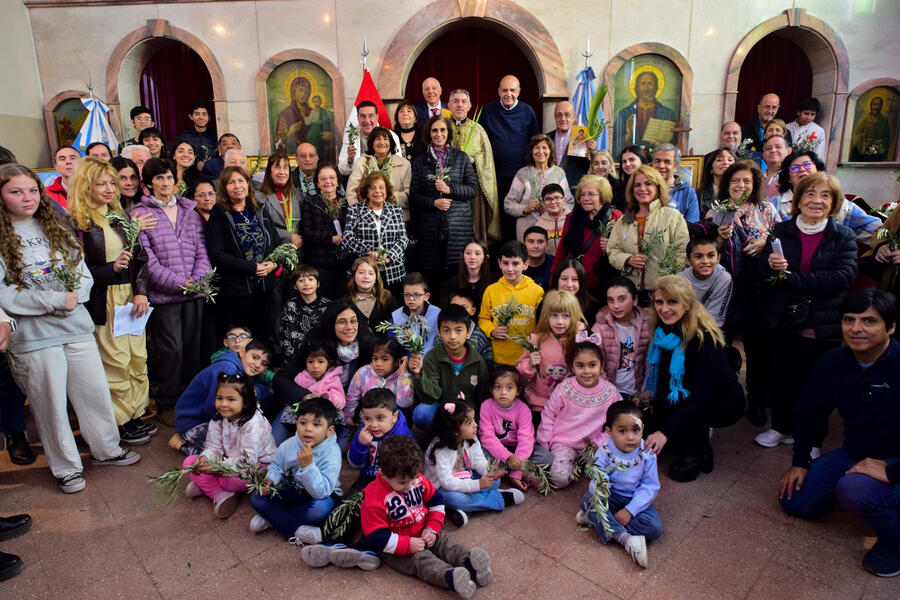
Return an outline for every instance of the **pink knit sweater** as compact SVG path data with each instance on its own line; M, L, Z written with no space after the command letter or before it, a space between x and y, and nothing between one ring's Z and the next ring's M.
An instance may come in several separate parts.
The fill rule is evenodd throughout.
M599 446L608 436L604 433L603 426L606 420L606 411L612 403L622 399L614 385L600 378L597 385L589 389L582 387L573 376L566 379L553 391L542 413L541 422L537 432L537 442L548 450L560 445L578 450L583 449L585 437L589 439Z
M551 335L544 338L539 345L541 356L540 370L543 376L539 376L530 362L530 354L527 350L523 351L516 365L517 370L528 382L525 396L531 410L541 412L554 388L570 374L566 362L563 348L557 339ZM533 333L528 336L531 342L538 345L537 334Z
M526 460L531 456L534 445L534 428L532 422L531 412L521 400L516 399L511 407L505 409L500 407L493 398L487 398L481 406L478 432L482 447L495 457L505 462L512 454L522 460ZM516 479L522 479L522 471L514 471L509 474Z

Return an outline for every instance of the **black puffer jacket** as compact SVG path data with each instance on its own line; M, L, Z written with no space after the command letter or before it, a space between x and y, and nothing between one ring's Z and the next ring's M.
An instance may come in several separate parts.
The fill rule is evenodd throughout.
M441 196L427 176L435 174L436 162L430 151L416 158L413 164L410 188L410 207L418 238L420 268L424 271L435 271L458 262L465 245L474 238L473 222L469 202L477 192L477 177L467 154L447 145L446 165L450 168L449 197L452 201L449 211L441 211L434 207L434 201Z
M342 262L338 258L340 246L332 243L332 237L337 234L333 220L326 210L324 201L320 195L306 196L301 202L301 213L300 232L303 239L303 247L306 260L311 265L325 269L336 269L342 267ZM347 210L347 205L345 201L338 220L342 228L346 224Z
M790 273L783 282L772 285L760 282L762 291L761 320L763 327L770 331L776 330L784 309L791 301L804 297L812 297L812 316L817 340L841 340L841 331L839 306L856 275L858 266L856 237L853 231L829 218L822 239L813 256L809 273L800 273L801 249L801 235L794 220L778 223L773 228L775 237L781 241ZM771 243L767 243L759 258L757 265L763 279L776 274L768 265L768 258L772 251Z
M231 212L216 204L212 208L206 231L207 248L211 264L215 267L219 278L219 285L222 296L251 296L254 286L261 285L266 291L273 288L275 276L271 274L263 278L256 275L257 263L246 259L240 245ZM261 227L265 240L264 257L270 253L278 243L278 235L265 207L260 207L256 212L257 220Z

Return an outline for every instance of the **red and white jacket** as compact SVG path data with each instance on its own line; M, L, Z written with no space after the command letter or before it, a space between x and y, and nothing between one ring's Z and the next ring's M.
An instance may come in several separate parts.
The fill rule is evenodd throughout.
M427 527L439 534L444 520L445 512L440 493L424 475L419 474L408 491L400 493L393 490L380 472L373 481L364 488L364 498L361 508L361 524L365 543L371 550L397 555L411 555L409 544L410 537L419 537Z

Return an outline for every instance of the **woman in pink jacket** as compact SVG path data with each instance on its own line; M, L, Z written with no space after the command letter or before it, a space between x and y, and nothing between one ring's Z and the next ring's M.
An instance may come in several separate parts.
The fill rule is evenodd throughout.
M650 340L647 316L637 304L637 288L631 280L623 277L616 277L607 282L605 294L606 305L598 311L592 332L600 336L605 362L605 379L614 384L624 399L629 399L643 389L646 359L650 344Z

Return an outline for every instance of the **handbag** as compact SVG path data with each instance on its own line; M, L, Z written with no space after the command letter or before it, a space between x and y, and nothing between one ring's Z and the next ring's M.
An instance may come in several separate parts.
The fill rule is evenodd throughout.
M790 300L781 314L778 324L778 328L784 330L795 330L805 328L810 322L812 310L812 297L795 297Z

